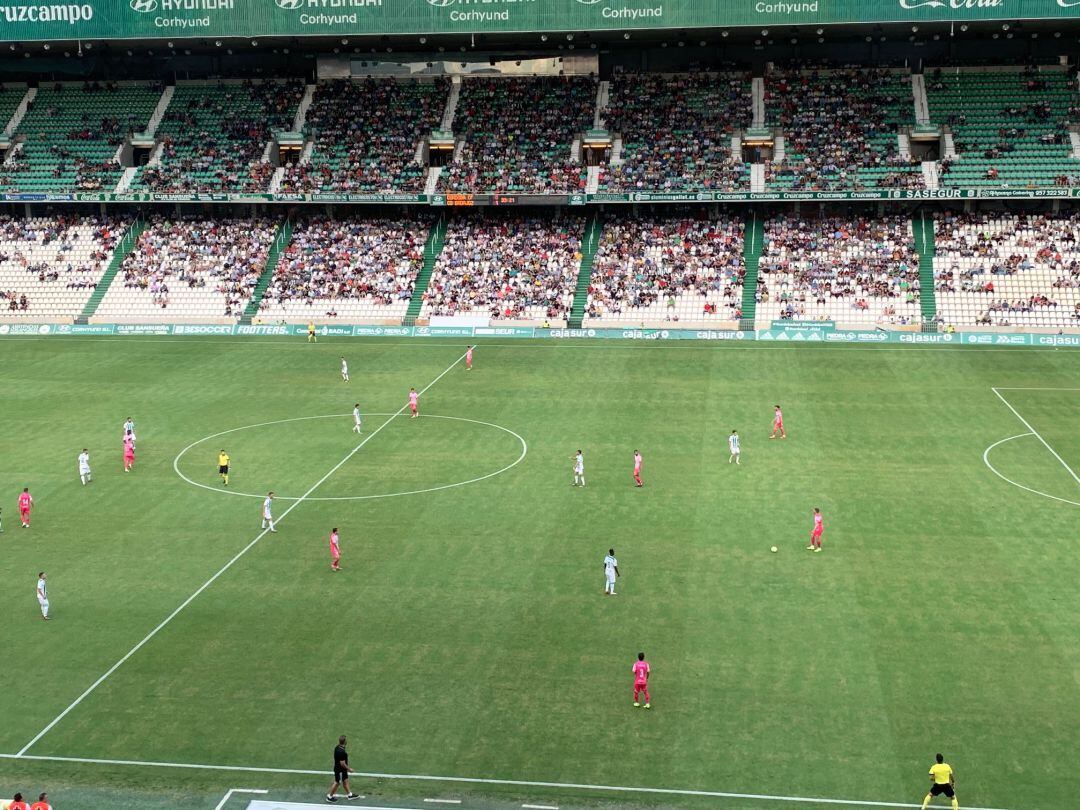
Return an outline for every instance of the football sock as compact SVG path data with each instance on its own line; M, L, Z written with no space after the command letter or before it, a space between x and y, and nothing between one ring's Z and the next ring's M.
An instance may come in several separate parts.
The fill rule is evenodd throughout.
M958 810L958 800L954 797L951 801L952 810Z
M925 797L923 801L922 806L923 810L926 810L932 797L932 795L928 793Z

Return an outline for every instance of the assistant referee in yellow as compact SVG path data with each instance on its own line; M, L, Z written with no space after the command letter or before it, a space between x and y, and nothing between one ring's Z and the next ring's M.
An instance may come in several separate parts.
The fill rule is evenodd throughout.
M925 810L933 798L943 794L951 800L952 810L958 810L958 801L955 794L955 775L951 766L944 762L943 754L939 753L936 756L936 763L930 768L929 773L932 784L930 791L923 800L922 807Z

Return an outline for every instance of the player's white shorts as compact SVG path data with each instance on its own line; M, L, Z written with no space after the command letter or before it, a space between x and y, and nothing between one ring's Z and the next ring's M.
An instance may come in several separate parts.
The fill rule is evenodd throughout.
M731 451L731 455L735 456L739 456L741 454L741 450L737 448L732 450Z
M268 512L264 512L263 517L264 520L272 520L272 515Z
M574 474L579 475L583 475L584 471L583 467L575 467L574 470Z
M91 473L90 466L80 465L79 470L79 475L87 475Z
M49 601L46 599L41 599L39 596L38 600L40 605L43 610L47 611L49 607Z
M614 573L610 573L605 575L606 583L610 586L614 586L616 579Z

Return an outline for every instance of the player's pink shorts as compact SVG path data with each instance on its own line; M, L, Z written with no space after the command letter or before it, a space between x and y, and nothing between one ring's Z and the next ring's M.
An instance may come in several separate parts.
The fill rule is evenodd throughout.
M30 510L26 509L20 509L20 515L24 522L29 518L30 514Z
M340 552L331 552L332 559L337 562L340 558Z
M819 527L812 529L812 537L816 539L821 537L823 533L823 529Z

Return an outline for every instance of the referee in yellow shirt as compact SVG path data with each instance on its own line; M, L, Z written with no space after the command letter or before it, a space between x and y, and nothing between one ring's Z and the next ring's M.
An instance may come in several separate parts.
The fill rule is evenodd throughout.
M922 805L923 810L927 808L933 797L943 794L951 800L952 810L958 810L958 803L955 793L955 775L951 766L944 762L943 754L937 753L936 758L936 763L930 768L929 773L932 784L930 791L924 798Z
M230 457L223 448L219 454L219 475L221 476L224 486L228 486L228 481L230 466Z

